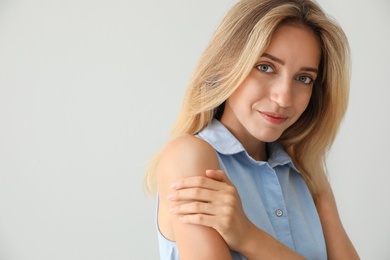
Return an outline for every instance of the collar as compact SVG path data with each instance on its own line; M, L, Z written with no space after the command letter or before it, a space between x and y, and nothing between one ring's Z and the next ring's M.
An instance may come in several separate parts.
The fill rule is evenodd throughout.
M250 157L247 153L245 149L242 145L236 138L221 122L214 118L209 125L205 127L202 131L198 133L198 136L208 142L218 153L226 155L230 155L237 154L243 152L254 162L262 164L266 162L255 161L252 157ZM281 166L288 165L298 172L298 169L294 165L290 157L284 150L282 146L277 142L270 142L272 143L267 143L269 155L268 164L273 168L277 166Z

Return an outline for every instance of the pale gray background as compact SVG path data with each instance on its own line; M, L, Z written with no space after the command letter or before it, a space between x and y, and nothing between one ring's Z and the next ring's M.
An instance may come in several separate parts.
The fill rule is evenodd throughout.
M159 259L154 220L154 198L145 197L142 186L143 173L149 159L164 143L180 107L184 91L192 70L220 20L235 1L231 0L127 0L0 0L0 260L35 260L72 259L81 260L110 259ZM388 79L390 68L389 32L390 20L390 5L388 0L320 0L321 5L341 23L350 39L353 62L352 88L349 110L329 160L329 169L343 222L362 259L390 259L389 160L389 134L390 89Z

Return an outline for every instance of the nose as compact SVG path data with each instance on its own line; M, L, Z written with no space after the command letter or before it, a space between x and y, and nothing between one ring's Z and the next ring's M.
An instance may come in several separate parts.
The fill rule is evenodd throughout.
M278 104L278 106L283 107L281 108L286 108L292 105L292 99L293 101L292 92L292 83L291 81L286 79L287 80L281 80L277 82L274 82L274 84L271 88L271 92L270 97L272 101Z

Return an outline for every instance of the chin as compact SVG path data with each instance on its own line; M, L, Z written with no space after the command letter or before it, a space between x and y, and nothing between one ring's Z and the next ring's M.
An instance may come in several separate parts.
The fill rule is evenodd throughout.
M265 141L263 142L269 143L277 141L279 138L270 138L262 141Z
M278 140L280 138L281 134L269 134L265 135L260 135L256 137L257 139L262 141L263 142L268 142L266 143L274 142Z

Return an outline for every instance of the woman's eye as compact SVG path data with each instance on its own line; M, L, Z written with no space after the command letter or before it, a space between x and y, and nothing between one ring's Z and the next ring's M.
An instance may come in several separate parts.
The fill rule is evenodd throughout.
M261 64L256 67L260 70L260 71L268 73L272 73L274 72L273 68L269 65L265 64Z
M305 76L298 76L296 79L301 82L305 84L309 84L313 82L313 79L311 77Z

